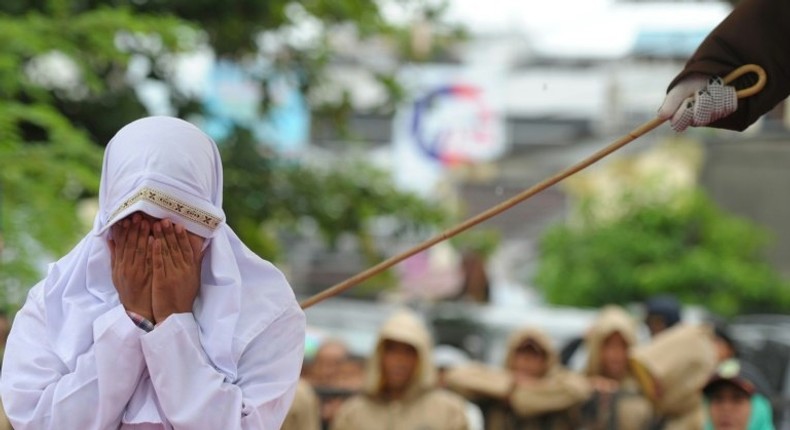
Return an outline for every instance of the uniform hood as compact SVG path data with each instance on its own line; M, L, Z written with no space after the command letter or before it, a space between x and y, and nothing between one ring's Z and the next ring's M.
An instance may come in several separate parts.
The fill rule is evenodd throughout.
M717 360L711 327L704 325L696 326L680 324L662 332L646 345L641 345L633 349L629 358L631 370L639 382L643 392L651 399L659 412L670 415L679 415L694 407L700 401L702 389L715 369Z
M393 315L380 329L375 350L368 363L365 392L372 396L380 396L382 387L381 365L383 345L386 340L401 342L412 346L417 350L418 362L405 398L409 398L434 387L436 383L436 374L432 358L432 339L424 323L415 313L409 310L400 310Z
M510 337L507 344L507 353L504 365L509 370L513 368L515 353L519 346L528 341L535 342L546 353L548 366L547 374L552 373L555 369L559 367L559 359L558 354L551 340L545 332L533 327L529 327L514 332Z
M636 322L625 310L618 306L607 306L600 312L586 336L585 342L588 354L587 361L584 372L588 376L594 376L602 374L601 352L604 341L613 334L618 333L623 337L630 348L636 345L637 341L637 327Z

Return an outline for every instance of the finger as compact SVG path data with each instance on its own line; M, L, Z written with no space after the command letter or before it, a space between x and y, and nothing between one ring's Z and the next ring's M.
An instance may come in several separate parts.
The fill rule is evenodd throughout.
M154 238L148 234L146 245L147 249L145 261L145 268L146 272L151 272L153 269L153 254Z
M196 258L196 261L200 262L203 258L207 249L204 245L207 239L197 235L189 235L189 239L192 249L193 254Z
M116 245L114 240L112 239L108 239L107 243L110 251L111 263L111 267L115 268L116 256Z
M132 224L128 231L128 234L126 240L126 246L127 250L125 254L130 265L135 266L141 263L144 256L144 250L141 251L138 247L138 241L140 234L141 216L135 212L132 217Z
M184 259L185 263L190 263L190 264L194 262L194 255L187 231L183 226L179 224L175 224L174 227L175 234L179 247L181 255Z
M135 254L135 264L144 265L146 264L147 256L149 247L148 246L148 242L150 230L150 225L148 221L143 219L140 223L139 227L139 231L136 243Z
M160 221L155 223L153 227L154 237L155 241L159 242L161 257L163 260L170 260L170 255L169 250L166 245L164 230L162 225L164 221Z
M684 103L673 116L671 120L671 126L675 132L683 132L691 125L694 115L694 103L693 98L689 97L684 102Z
M158 277L164 277L166 274L166 265L164 260L163 245L163 241L159 238L155 238L150 241L151 245L151 258L153 270L153 276L155 280Z
M161 222L165 240L164 244L172 262L174 263L183 261L183 258L173 224L170 220L165 219Z
M117 261L122 262L124 259L124 254L126 241L126 237L129 223L129 219L124 219L116 223L113 227L113 238L115 242L117 251L116 252Z
M658 117L665 120L673 117L683 105L686 99L699 90L706 87L708 80L708 76L701 74L692 74L673 87L668 93L658 111Z
M666 120L672 117L678 110L680 108L684 98L681 98L680 92L670 92L665 98L662 104L659 109L657 115L661 120Z

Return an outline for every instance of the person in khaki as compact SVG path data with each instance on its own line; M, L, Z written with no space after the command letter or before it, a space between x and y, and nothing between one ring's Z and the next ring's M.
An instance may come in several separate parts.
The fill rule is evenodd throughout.
M281 429L282 430L321 430L320 407L319 399L312 386L304 379L300 379L297 386L295 396Z
M436 373L431 356L432 343L429 333L420 319L412 312L403 310L397 313L388 320L380 330L376 348L368 363L364 392L349 399L342 405L331 426L331 430L364 430L375 429L398 430L468 430L464 401L460 396L436 387Z
M348 370L353 364L352 357L347 345L342 340L329 338L323 341L317 350L313 359L307 368L306 379L313 387L319 399L319 404L321 428L326 429L329 425L344 402L350 397L357 392L359 388Z
M717 358L714 344L712 328L706 325L694 325L680 324L662 332L652 339L650 343L633 348L629 358L629 364L644 393L653 403L656 413L659 418L656 428L664 430L700 430L704 428L705 414L702 389L717 366Z
M637 344L637 334L636 323L626 311L617 306L608 306L602 309L586 336L585 343L588 353L584 374L589 378L594 389L593 395L585 406L585 414L589 429L624 430L639 430L648 428L652 420L652 406L649 399L643 394L629 367L628 359L631 348Z
M483 411L487 429L508 430L574 430L581 427L581 405L591 395L591 387L586 378L567 370L560 365L556 351L548 337L540 330L528 328L514 333L509 340L504 369L493 368L479 363L474 363L451 370L447 376L449 386L478 404Z

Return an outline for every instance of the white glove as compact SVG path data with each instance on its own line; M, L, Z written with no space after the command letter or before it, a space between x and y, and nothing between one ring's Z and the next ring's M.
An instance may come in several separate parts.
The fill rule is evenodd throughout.
M737 110L737 97L735 88L731 86L726 86L721 78L708 76L700 74L692 74L681 81L669 91L658 113L660 119L670 119L671 127L678 132L682 132L689 126L705 126L732 113Z

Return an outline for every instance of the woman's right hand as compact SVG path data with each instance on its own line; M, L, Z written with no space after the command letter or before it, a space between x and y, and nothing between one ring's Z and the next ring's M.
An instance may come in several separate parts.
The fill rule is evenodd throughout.
M151 229L151 223L138 213L136 213L117 222L111 229L112 238L108 242L111 254L112 281L117 291L121 302L127 311L133 312L153 322L152 297L152 278L151 247L149 241L154 240L150 237Z

